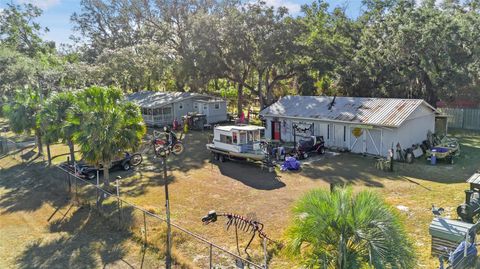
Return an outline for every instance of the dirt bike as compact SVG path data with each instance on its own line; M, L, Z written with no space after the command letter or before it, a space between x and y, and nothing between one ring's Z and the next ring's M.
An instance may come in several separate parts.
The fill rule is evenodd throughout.
M169 144L165 139L156 138L152 140L153 148L154 146L154 151L156 156L163 157L168 156L171 152L175 155L180 155L184 150L184 146L181 140L179 138L177 141L170 145Z

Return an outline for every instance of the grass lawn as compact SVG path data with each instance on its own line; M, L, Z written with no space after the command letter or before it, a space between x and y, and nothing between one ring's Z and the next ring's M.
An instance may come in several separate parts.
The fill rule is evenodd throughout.
M431 167L423 158L412 164L395 163L395 172L391 173L378 171L374 167L375 159L352 154L328 154L308 160L303 166L302 171L296 173L284 172L267 173L255 165L237 162L215 163L210 162L210 155L205 149L208 133L192 132L186 136L186 152L170 161L170 186L172 221L208 238L218 244L236 252L234 231L225 231L224 220L206 226L201 224L201 217L214 208L219 212L232 212L243 215L254 216L265 225L264 231L271 237L278 240L283 238L285 229L290 222L292 205L302 194L314 188L329 188L329 183L350 184L359 190L367 188L379 192L394 207L401 205L408 208L408 212L401 212L405 221L407 231L415 244L419 258L418 268L435 268L437 261L430 256L430 237L428 233L428 227L433 216L430 211L432 204L446 208L445 215L456 218L455 207L464 200L464 190L469 186L464 182L475 170L480 169L480 134L459 132L454 134L462 143L462 154L453 165L441 163ZM13 196L12 192L31 183L18 176L22 168L31 172L31 178L41 182L48 180L48 173L38 164L25 168L25 165L6 165L6 160L1 159L0 166L11 175L17 175L15 181L5 177L3 170L0 179L0 235L12 243L16 229L31 230L30 216L38 215L47 216L52 208L48 209L48 187L44 191L44 195L39 195L34 200L43 206L23 208L22 204L29 203L26 196ZM121 196L136 204L163 214L164 200L164 182L157 163L146 160L137 170L125 172L121 171L113 173L112 177L121 174ZM186 238L175 241L177 250L186 258L192 261L204 260L208 250L199 248ZM9 254L16 259L9 258L6 265L11 265L12 259L17 261L27 254L23 245L27 245L41 237L54 233L50 230L43 230L28 237L23 238L16 251ZM285 258L280 253L272 257L270 268L295 268L298 264ZM66 146L58 145L51 148L54 155L62 155L55 158L54 163L66 160ZM254 260L260 260L262 255L259 240L255 239L250 252ZM13 217L17 227L5 228L4 219ZM240 231L241 248L249 240L249 236ZM0 243L0 253L8 247L3 239ZM95 250L93 256L97 262L101 257ZM39 223L34 223L34 227L42 227ZM10 213L12 205L16 210ZM44 226L49 223L42 220ZM59 241L59 246L65 242ZM98 231L92 230L94 235Z

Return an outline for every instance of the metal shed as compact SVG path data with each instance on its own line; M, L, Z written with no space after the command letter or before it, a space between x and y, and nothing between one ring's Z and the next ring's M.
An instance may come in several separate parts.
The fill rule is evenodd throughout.
M284 96L275 103L261 111L260 116L266 120L266 137L274 140L293 141L293 125L300 125L305 132L296 135L311 136L309 135L323 136L327 147L342 148L353 152L384 156L388 155L388 150L398 144L404 149L426 140L428 131L435 132L435 116L437 111L423 100L419 99L376 98L354 97L305 96Z

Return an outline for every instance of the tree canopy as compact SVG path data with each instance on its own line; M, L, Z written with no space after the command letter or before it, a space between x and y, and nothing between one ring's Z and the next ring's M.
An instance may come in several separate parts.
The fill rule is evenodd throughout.
M104 185L109 186L109 169L113 161L120 156L124 156L124 152L134 149L138 147L146 131L140 111L139 107L130 102L124 100L122 90L115 88L107 88L94 86L88 88L77 94L78 101L69 113L68 120L69 124L77 127L73 135L74 142L79 145L80 151L85 161L89 162L100 168L103 168L104 174Z
M46 93L96 85L120 87L124 92L146 90L208 92L217 96L234 88L239 113L250 100L258 99L262 108L286 94L367 96L384 97L422 98L435 106L437 101L450 101L460 96L479 93L480 55L480 14L479 1L423 1L419 4L412 0L363 0L363 9L358 17L349 17L342 7L330 7L324 0L318 0L303 6L300 14L291 15L286 8L274 8L261 1L146 1L83 0L79 11L72 15L76 37L70 49L59 50L54 44L40 38L45 30L35 21L42 11L31 5L9 5L0 15L0 76L0 91L11 97L17 87L27 85L39 88Z

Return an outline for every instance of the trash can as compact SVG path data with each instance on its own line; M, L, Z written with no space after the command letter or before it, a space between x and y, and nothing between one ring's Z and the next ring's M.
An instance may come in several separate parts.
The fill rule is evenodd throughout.
M432 151L430 159L431 165L436 165L437 158L436 157L436 150L434 149L432 149Z

